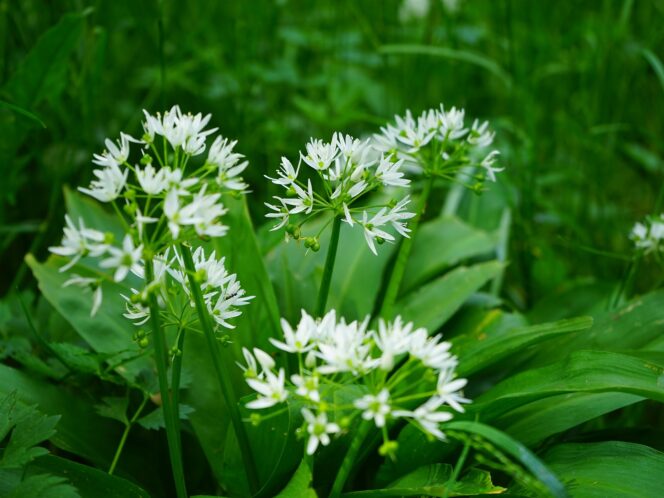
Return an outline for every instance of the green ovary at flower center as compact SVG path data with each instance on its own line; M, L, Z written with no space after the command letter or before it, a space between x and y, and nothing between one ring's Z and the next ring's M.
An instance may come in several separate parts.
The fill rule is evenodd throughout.
M326 425L318 421L311 425L313 425L313 429L311 432L316 436L320 436L326 433Z

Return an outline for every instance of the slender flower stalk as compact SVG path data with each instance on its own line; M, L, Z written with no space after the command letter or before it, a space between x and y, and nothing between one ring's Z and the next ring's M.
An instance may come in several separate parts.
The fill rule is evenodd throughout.
M166 429L169 452L177 494L178 498L187 498L187 494L184 476L179 430L179 414L175 412L170 392L167 375L168 363L164 333L160 321L159 307L155 294L150 292L148 296L154 350L157 367L159 385ZM146 258L145 267L146 278L149 282L154 280L154 264L151 258Z
M131 430L143 411L149 399L148 395L144 395L144 398L132 417L125 423L125 427L108 472L109 475L113 475Z
M370 421L364 420L358 428L354 436L350 447L345 455L340 468L334 481L330 494L330 498L338 498L340 497L347 480L354 465L359 452L371 428L371 424Z
M257 469L247 434L240 414L234 387L228 375L224 370L218 341L215 335L211 319L201 289L200 283L197 279L197 272L190 248L186 244L181 244L181 251L193 299L201 326L207 341L216 374L241 452L245 470L251 491L256 492L259 486Z
M319 291L316 311L316 315L319 317L324 316L330 288L337 252L340 232L341 220L338 216L334 218L330 242L328 249L321 285Z

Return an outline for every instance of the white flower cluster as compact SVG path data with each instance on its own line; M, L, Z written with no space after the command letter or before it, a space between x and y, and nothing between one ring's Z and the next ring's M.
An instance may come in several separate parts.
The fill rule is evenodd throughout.
M147 307L147 292L159 289L162 303L168 302L166 293L175 286L182 289L191 304L191 295L183 261L176 248L178 244L202 237L218 237L226 234L228 228L220 221L227 210L221 202L222 193L245 193L247 186L239 175L248 166L242 155L233 151L236 142L220 137L213 141L206 160L196 163L196 157L205 152L207 139L216 129L204 130L211 116L184 114L175 106L164 114L151 115L145 111L144 134L140 140L123 133L117 143L107 139L105 152L94 155L93 163L101 168L94 170L95 180L87 187L78 190L102 202L111 203L126 231L120 246L115 245L114 236L89 227L79 218L77 225L68 215L61 245L49 248L54 254L70 258L60 271L67 271L85 257L98 259L98 277L74 276L64 284L94 288L92 314L96 313L102 301L101 284L103 280L124 281L130 273L143 280L143 289L131 289L132 295L127 301L126 317L141 325L149 319ZM235 275L227 272L223 259L217 259L213 251L207 258L201 247L192 254L209 313L220 326L232 328L228 320L240 314L236 307L248 304L250 297L246 296ZM155 277L152 282L145 282L145 253L154 257ZM141 156L139 165L129 163L131 143L139 144ZM113 275L106 275L102 270L111 270Z
M453 107L446 111L441 103L440 108L426 110L415 119L409 110L404 116L395 116L395 122L380 129L381 133L374 136L377 148L383 152L397 155L411 171L452 179L455 172L469 165L477 165L484 169L487 179L496 182L496 173L505 169L494 166L499 152L493 149L486 154L481 152L493 143L495 133L489 130L488 122L481 123L476 119L469 128L465 123L465 110ZM479 155L479 160L474 158Z
M257 398L246 405L250 409L268 408L292 398L301 403L307 437L307 454L313 454L319 445L328 445L331 434L340 432L356 418L371 420L380 430L395 419L404 419L414 424L430 436L440 439L445 438L439 424L451 419L453 410L464 412L462 404L470 402L461 392L467 380L454 377L458 359L450 353L450 343L442 341L440 336L430 337L426 329L414 327L412 323L405 324L398 316L393 322L380 321L378 330L368 330L368 319L347 323L343 318L338 320L334 311L330 311L321 320L316 320L303 311L301 320L295 329L282 319L283 341L270 339L273 345L280 350L298 356L299 371L287 380L285 368L277 368L273 358L261 349L243 350L246 365L241 365L248 384L257 394ZM387 431L383 431L384 448L393 447L394 443L387 441ZM335 394L340 390L345 390L342 403ZM352 400L347 397L352 393L358 393Z
M378 154L368 139L364 141L339 133L334 133L330 142L312 139L301 154L296 168L285 156L281 160L281 166L275 178L266 177L287 192L284 197L275 196L276 203L265 205L272 211L265 215L278 221L273 230L286 226L287 232L296 239L301 238L301 226L317 213L328 212L340 217L351 226L358 225L363 227L367 242L372 252L376 253L375 242L394 241L394 236L384 229L390 226L402 236L409 236L405 221L415 215L404 210L410 199L405 195L398 202L370 206L360 201L369 193L383 187L408 188L410 181L403 176L402 162L390 154ZM319 246L317 240L320 233L315 237L305 237L305 246L317 250ZM304 218L298 225L290 224L293 216ZM306 179L305 168L315 178Z
M198 247L193 254L193 259L196 270L196 280L202 291L204 300L209 314L218 325L230 329L235 327L227 321L240 315L239 306L247 305L254 296L247 296L245 290L241 287L236 275L228 272L225 266L225 258L217 259L214 250L207 257L202 247ZM174 249L174 256L169 258L170 249L164 255L154 259L155 278L148 286L149 290L158 292L159 302L163 304L169 300L169 290L181 288L188 299L188 308L177 309L177 303L170 302L171 308L162 310L167 318L184 323L193 323L197 318L193 312L195 305L183 260L180 254ZM122 296L126 301L126 311L124 315L138 326L144 325L150 318L149 311L145 304L147 299L146 290L142 291L131 288L132 297ZM144 278L144 268L140 265L134 273L140 278Z
M631 232L630 237L634 242L637 249L644 251L645 254L664 251L664 212L658 216L648 217L643 223L639 222L635 224Z

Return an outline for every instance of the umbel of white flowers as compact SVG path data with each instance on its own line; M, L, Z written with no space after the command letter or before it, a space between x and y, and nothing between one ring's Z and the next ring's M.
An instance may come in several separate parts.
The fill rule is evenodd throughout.
M645 219L643 223L637 222L634 226L631 232L630 237L633 241L637 249L642 250L644 254L653 253L664 252L664 212L658 216L651 216Z
M476 119L469 128L465 123L465 110L453 107L446 111L441 103L439 109L430 109L423 112L415 119L409 110L404 116L395 116L395 122L380 129L381 133L374 136L375 148L387 154L393 154L404 162L404 166L409 172L454 180L458 171L469 166L479 167L490 181L496 182L496 174L504 169L494 166L499 154L497 150L487 151L493 141L495 134L489 128L488 122L481 123ZM471 187L478 190L482 187L483 176L477 176L477 183Z
M142 326L149 318L146 304L147 292L156 291L162 305L167 301L166 292L174 287L181 289L192 309L191 294L182 259L176 248L180 243L226 235L227 229L221 220L227 210L221 202L222 194L245 194L247 185L240 176L248 164L243 155L233 151L236 143L218 135L207 149L207 140L217 129L205 129L211 115L183 114L177 105L163 114L151 115L144 110L143 135L139 140L122 132L117 143L107 139L105 152L94 155L93 163L99 167L93 171L95 178L87 188L78 189L102 203L110 204L125 232L119 241L111 234L86 225L82 219L72 220L68 215L61 245L49 248L52 253L71 259L60 269L67 272L83 258L96 261L100 271L88 276L74 275L63 285L79 285L93 290L92 316L96 313L102 301L102 281L123 282L131 273L141 284L138 289L132 287L125 316ZM233 328L228 320L240 314L237 307L247 304L251 296L246 296L235 275L227 272L223 258L217 259L214 252L207 256L201 247L192 254L209 313L219 326ZM147 253L154 261L154 280L147 282L145 276L145 257ZM165 307L164 314L175 313L178 321L195 318L193 311L177 312L171 307ZM131 143L138 146L138 162L130 161ZM202 162L199 157L207 150L208 154Z
M332 310L318 321L302 311L302 318L295 329L282 318L283 340L269 339L275 347L297 357L298 372L287 378L284 368L277 368L275 361L269 354L259 349L243 350L246 365L241 365L247 382L258 396L247 404L248 408L257 410L269 408L291 399L297 401L304 419L303 431L307 434L306 452L312 455L319 446L329 444L331 436L341 433L359 419L371 421L382 431L384 442L380 453L394 452L396 442L388 441L386 427L399 418L410 422L433 438L445 439L440 424L451 419L454 411L464 412L462 404L470 402L461 392L467 381L456 377L457 358L450 353L450 343L441 340L440 336L429 337L427 330L402 321L400 317L391 322L380 321L377 330L368 330L369 319L347 323ZM335 394L341 388L346 393L357 393L354 399L339 401ZM357 386L353 391L346 388L350 385ZM257 413L254 418L258 423L261 418Z
M330 142L312 139L306 146L305 152L301 152L296 167L284 156L281 160L281 166L275 177L266 177L285 191L284 197L274 196L276 202L265 204L272 211L265 215L278 221L273 230L285 227L288 234L296 239L304 238L306 247L315 250L319 248L318 238L322 230L314 237L304 237L301 231L303 225L317 214L327 212L335 216L341 216L348 225L362 227L369 248L376 255L375 242L394 241L395 237L384 229L389 226L402 236L409 237L405 221L415 215L405 210L410 198L402 193L397 200L388 201L366 200L369 193L385 187L394 189L395 195L410 184L401 170L403 161L397 160L390 154L379 155L368 139L364 141L339 133L334 133ZM313 180L304 172L306 168Z

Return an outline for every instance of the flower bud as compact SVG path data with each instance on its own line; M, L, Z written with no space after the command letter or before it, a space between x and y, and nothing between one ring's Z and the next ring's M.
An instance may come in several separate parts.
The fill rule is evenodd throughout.
M389 456L392 458L396 458L396 452L398 449L398 441L391 441L387 440L381 445L379 449L379 454L382 456Z
M104 244L111 245L114 243L115 237L113 233L109 232L105 232L104 235Z
M346 429L350 427L352 421L350 417L346 416L344 417L342 417L339 421L339 425L342 429Z
M207 281L207 274L206 269L202 268L198 270L197 270L194 276L195 281L199 284L201 284Z

